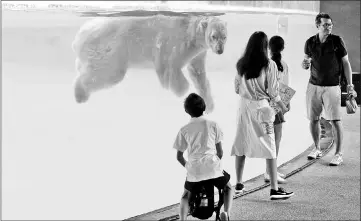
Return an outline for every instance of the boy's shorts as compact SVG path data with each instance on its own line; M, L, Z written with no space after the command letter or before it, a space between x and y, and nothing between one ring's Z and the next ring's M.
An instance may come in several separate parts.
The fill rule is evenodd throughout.
M280 124L285 122L284 115L282 112L278 112L275 116L274 126L275 125Z
M307 116L309 120L319 120L323 109L324 110L325 120L341 120L341 90L339 86L319 86L309 83L307 87L306 98Z
M221 177L211 179L207 180L203 180L198 182L191 182L185 181L184 188L189 191L192 192L196 189L198 185L202 184L202 182L210 182L216 187L219 189L224 189L228 183L230 179L230 175L225 171L223 169L223 176Z

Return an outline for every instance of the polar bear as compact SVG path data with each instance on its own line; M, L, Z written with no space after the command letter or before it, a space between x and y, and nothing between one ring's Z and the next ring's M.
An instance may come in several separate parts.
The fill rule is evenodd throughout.
M135 64L148 61L152 62L162 87L170 90L179 97L183 96L189 89L189 84L181 69L186 66L191 80L200 96L204 97L207 107L207 112L212 112L214 106L209 81L206 75L205 64L206 55L208 49L219 55L223 54L227 36L227 24L217 17L209 16L197 16L171 17L158 15L150 17L125 18L113 17L97 18L89 21L82 26L76 35L72 45L73 50L76 55L76 68L78 75L75 80L75 99L79 104L87 101L91 93L101 89L110 87L122 81L128 68Z

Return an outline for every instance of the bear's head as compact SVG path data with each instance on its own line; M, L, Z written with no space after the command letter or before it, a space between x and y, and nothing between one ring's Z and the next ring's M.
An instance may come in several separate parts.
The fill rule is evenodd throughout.
M201 20L199 24L199 29L204 33L205 41L207 47L211 48L212 51L217 54L222 54L224 51L225 44L227 39L227 26L226 22L223 21L218 18L214 17L209 17Z

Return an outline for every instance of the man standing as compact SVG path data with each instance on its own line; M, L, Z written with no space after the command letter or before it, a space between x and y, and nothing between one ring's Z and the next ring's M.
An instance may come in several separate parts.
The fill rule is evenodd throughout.
M351 67L345 45L341 37L336 35L331 34L333 25L331 17L325 13L321 13L316 16L315 23L319 33L311 37L306 41L304 49L305 57L301 65L305 69L311 68L310 72L311 74L306 93L306 99L307 115L310 122L310 130L315 146L314 150L308 155L308 159L314 159L322 156L319 143L320 139L319 121L322 110L324 111L325 118L330 121L336 133L336 150L335 155L329 164L337 166L343 162L342 155L342 148L343 130L341 122L341 97L340 80L341 72L343 70L348 83L347 88L347 93L356 97L357 95L352 84L352 74Z

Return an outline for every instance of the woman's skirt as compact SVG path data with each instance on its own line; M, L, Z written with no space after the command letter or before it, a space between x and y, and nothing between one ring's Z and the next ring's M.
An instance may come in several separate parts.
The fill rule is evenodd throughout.
M276 158L276 152L275 137L274 132L273 123L275 119L275 111L270 106L268 101L264 99L263 100L255 101L244 98L241 97L239 104L237 124L237 130L234 142L232 147L231 154L233 156L244 156L252 158L259 158L272 159Z

